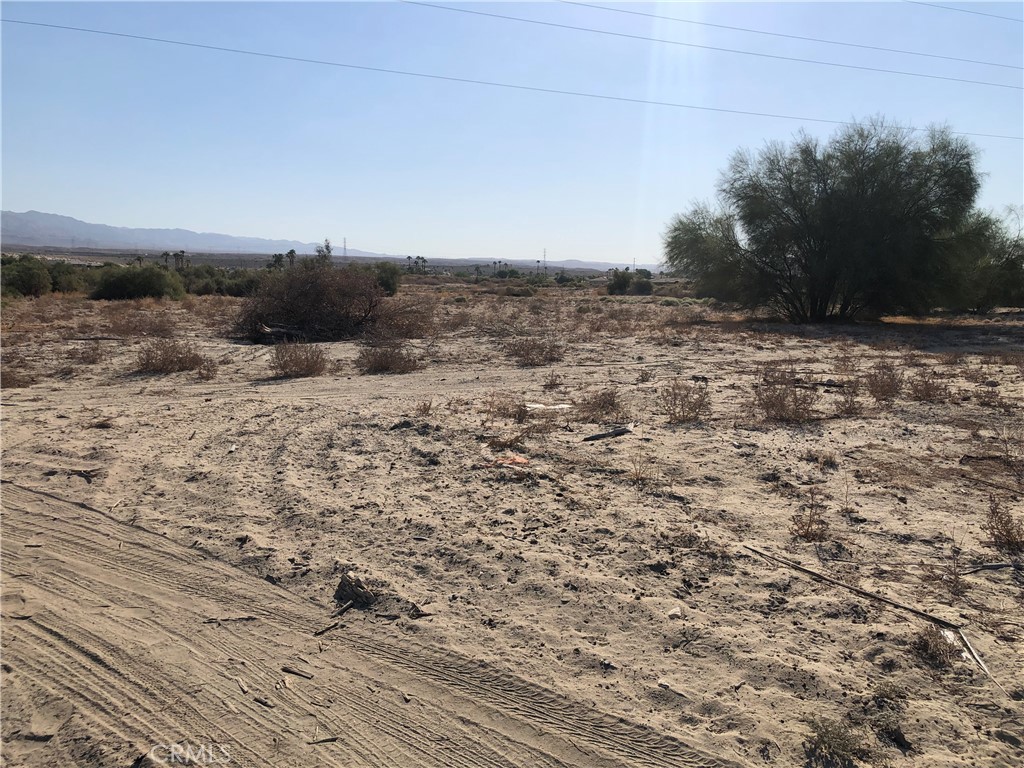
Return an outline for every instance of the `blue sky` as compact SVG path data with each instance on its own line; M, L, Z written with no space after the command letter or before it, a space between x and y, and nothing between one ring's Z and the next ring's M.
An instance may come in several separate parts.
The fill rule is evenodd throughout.
M387 253L496 259L573 258L618 262L657 263L666 222L696 200L712 198L718 176L733 151L791 137L801 128L826 138L838 126L503 89L286 61L6 23L2 25L3 209L46 211L117 226L166 227L308 241L347 238L350 247ZM367 66L694 105L838 120L880 115L917 127L942 122L961 132L1024 135L1023 71L776 38L558 3L443 3L455 7L705 45L997 83L1004 88L790 62L546 27L398 3L2 3L3 18L82 27ZM600 3L595 4L671 17L1024 66L1024 24L910 3ZM994 209L1024 202L1024 141L973 137L986 178L979 204ZM1022 3L951 3L954 7L1024 18Z

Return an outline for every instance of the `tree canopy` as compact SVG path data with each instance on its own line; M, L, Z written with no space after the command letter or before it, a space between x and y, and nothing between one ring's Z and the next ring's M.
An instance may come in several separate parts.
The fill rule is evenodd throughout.
M752 306L771 306L796 322L847 319L896 311L921 312L939 305L972 310L997 300L990 281L978 276L987 262L989 278L999 273L1005 278L1021 272L1020 237L1010 237L997 219L974 208L980 185L976 147L944 128L931 129L923 135L878 121L844 127L826 143L802 133L789 145L772 141L757 153L739 150L732 157L719 182L717 208L701 202L673 220L665 236L665 260L676 272L695 279L699 293Z

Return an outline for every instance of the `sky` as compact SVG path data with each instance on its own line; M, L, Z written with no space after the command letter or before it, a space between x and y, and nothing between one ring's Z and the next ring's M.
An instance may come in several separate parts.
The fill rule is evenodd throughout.
M435 258L534 259L542 258L652 264L661 260L663 232L674 215L714 196L717 182L732 153L805 132L827 139L840 126L811 120L849 121L878 115L915 128L941 123L959 132L1024 136L1024 24L987 15L1024 18L1024 3L946 3L969 13L908 2L718 2L600 3L618 12L560 2L428 3L689 44L681 45L545 26L400 2L286 3L2 2L2 207L9 211L38 210L116 226L173 228L310 242L328 238L361 250ZM799 118L785 119L503 88L263 57L14 23L11 19L70 26L360 66ZM1024 203L1024 141L971 135L985 178L978 205L993 210ZM803 41L638 15L645 14L1008 65L1003 67ZM695 45L932 75L928 78L805 63L699 48Z

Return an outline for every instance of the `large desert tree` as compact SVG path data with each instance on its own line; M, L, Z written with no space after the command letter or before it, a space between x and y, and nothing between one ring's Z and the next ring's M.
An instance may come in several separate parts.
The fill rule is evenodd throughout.
M941 300L951 281L950 273L966 248L975 247L983 229L973 207L981 184L976 166L977 149L946 129L933 129L923 134L876 121L845 127L825 143L802 133L790 144L770 143L758 152L737 151L718 182L718 207L700 203L671 223L665 237L665 260L677 273L694 278L701 293L754 306L772 306L796 322L852 318L865 313L924 310Z

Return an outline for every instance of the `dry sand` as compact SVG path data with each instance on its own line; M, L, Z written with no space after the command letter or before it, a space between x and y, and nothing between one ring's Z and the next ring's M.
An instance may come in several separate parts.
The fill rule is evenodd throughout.
M3 754L6 765L129 765L153 743L190 738L226 743L238 765L712 765L816 764L807 752L814 717L848 726L865 766L1017 766L1024 756L1024 574L983 529L991 494L1021 520L1024 321L1019 317L822 329L700 318L693 308L644 300L602 301L584 294L505 300L439 287L439 333L412 343L426 367L405 376L361 376L352 365L357 343L326 344L337 370L315 379L272 380L268 348L234 342L220 332L233 303L203 298L185 306L142 304L135 317L168 317L220 364L216 377L132 375L140 338L125 330L124 309L75 299L20 303L5 312L4 342L37 383L3 392ZM951 392L942 402L877 403L862 390L859 416L837 416L844 383L882 358L910 377L934 371ZM791 361L807 390L821 393L811 421L793 426L765 422L751 405L758 364ZM949 666L933 666L915 646L930 621L756 555L750 546L960 626L990 674L952 645ZM713 410L700 424L668 425L660 393L676 377L707 377ZM522 369L502 349L516 335L552 335L567 344L563 361ZM310 632L332 622L338 580L351 571L377 598L373 606L348 611L323 643ZM791 517L806 511L812 489L828 526L823 542L793 537ZM614 388L624 411L580 420L578 404L590 393ZM962 574L964 593L952 596L948 578L954 545L961 551L961 571L992 562L1014 566ZM620 420L636 423L629 435L592 443L582 439ZM87 365L66 356L98 343L104 359ZM280 674L284 663L311 669L313 680ZM517 410L520 403L575 406L565 410ZM243 616L258 620L204 624L205 619ZM276 707L253 704L258 690Z

